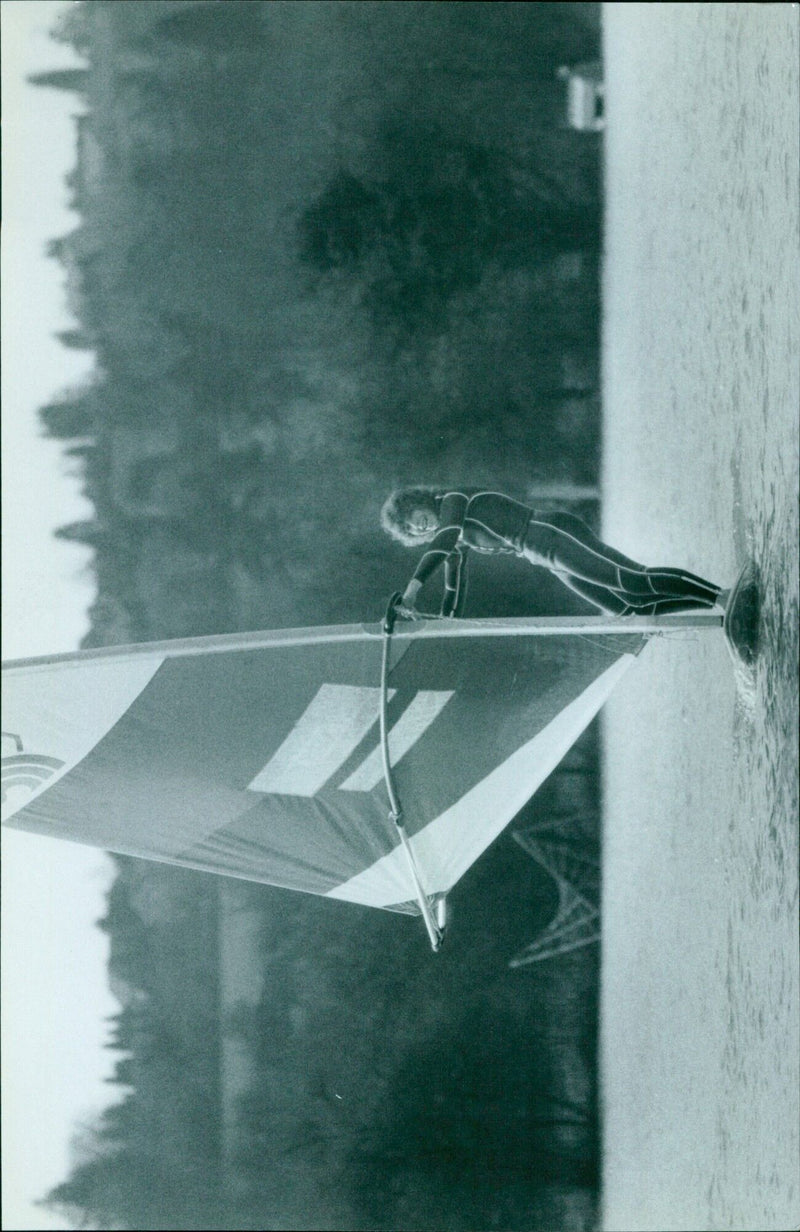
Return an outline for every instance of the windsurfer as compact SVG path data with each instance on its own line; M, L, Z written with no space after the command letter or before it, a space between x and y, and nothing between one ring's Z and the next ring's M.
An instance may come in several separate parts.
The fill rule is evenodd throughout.
M683 569L643 566L600 541L582 519L568 512L541 512L503 494L491 490L463 491L418 486L398 489L386 500L380 517L385 530L406 546L431 545L419 562L403 594L402 605L412 615L422 585L441 567L444 571L444 590L440 615L459 616L465 604L467 550L488 554L514 554L547 569L569 588L603 612L616 615L652 615L725 605L726 591Z

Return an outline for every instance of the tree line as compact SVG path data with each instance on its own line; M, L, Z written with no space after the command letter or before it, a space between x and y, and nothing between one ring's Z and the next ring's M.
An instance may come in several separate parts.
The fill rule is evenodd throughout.
M413 563L379 531L378 509L396 482L492 483L524 497L537 479L592 485L598 472L598 367L601 188L597 140L565 129L556 67L599 54L599 6L566 4L204 3L146 0L133 5L94 0L71 6L54 33L84 56L86 68L38 75L39 87L70 90L81 98L76 165L67 182L80 225L52 243L76 323L60 340L95 355L93 379L41 407L41 425L79 469L95 514L58 534L93 546L98 593L86 646L268 627L330 623L374 617ZM407 931L380 913L320 917L320 904L253 889L277 983L251 1017L220 1024L213 884L199 875L122 860L103 923L112 940L111 977L126 999L110 1033L123 1100L103 1114L50 1203L107 1227L371 1227L388 1210L398 1226L480 1226L535 1227L557 1186L596 1187L596 1112L588 1080L577 1139L543 1133L563 1084L562 1051L582 1075L592 1070L597 958L587 953L535 987L510 979L503 964L546 908L551 887L502 845L464 890L464 954L435 979L410 956ZM246 1147L236 1164L249 1197L232 1199L220 1181L218 1059L224 1031L249 1037L259 1063L240 1113ZM540 611L554 592L479 565L471 590L471 613ZM347 1076L362 1097L347 1119L320 1059L353 1047L355 1013L361 1039ZM565 1000L571 1016L562 1036L546 1031L547 1008ZM163 893L166 923L141 915ZM488 1086L482 1048L493 1035L503 1041L490 1059ZM518 1120L507 1126L515 1086L520 1091Z

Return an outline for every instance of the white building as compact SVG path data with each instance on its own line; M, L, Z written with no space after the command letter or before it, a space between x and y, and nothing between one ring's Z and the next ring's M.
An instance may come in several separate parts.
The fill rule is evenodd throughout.
M604 84L602 78L602 66L599 60L571 66L563 66L558 69L558 78L566 83L566 124L575 130L595 132L602 130L605 124L604 103Z

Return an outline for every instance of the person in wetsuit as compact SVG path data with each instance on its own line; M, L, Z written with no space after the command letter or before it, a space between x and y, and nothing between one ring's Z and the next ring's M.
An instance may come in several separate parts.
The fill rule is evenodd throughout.
M568 512L540 512L499 492L446 490L423 487L406 487L393 492L382 508L381 519L384 530L408 547L429 544L403 594L402 605L412 614L422 585L441 567L444 572L444 591L440 615L458 617L464 607L467 551L471 550L486 554L514 554L551 571L569 588L603 612L616 615L654 615L724 605L726 594L716 585L682 569L643 566L600 541L582 519Z

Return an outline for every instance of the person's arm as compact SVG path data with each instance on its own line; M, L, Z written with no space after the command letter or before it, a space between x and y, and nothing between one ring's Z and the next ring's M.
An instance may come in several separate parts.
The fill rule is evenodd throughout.
M466 553L462 548L457 547L449 553L445 562L445 588L440 611L442 616L449 617L459 616L463 609L466 590L466 581L467 559Z
M420 560L403 594L402 605L413 610L420 591L427 580L441 567L445 566L455 549L455 542L458 537L459 527L448 527L435 537L430 548Z

